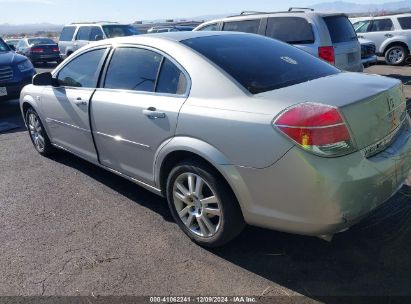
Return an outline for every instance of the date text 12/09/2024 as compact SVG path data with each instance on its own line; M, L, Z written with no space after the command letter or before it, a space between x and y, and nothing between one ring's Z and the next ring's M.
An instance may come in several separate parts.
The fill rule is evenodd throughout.
M172 297L166 296L168 297L150 297L150 303L259 303L255 297L241 296L233 296L229 297L221 296L213 297L208 296L188 297Z

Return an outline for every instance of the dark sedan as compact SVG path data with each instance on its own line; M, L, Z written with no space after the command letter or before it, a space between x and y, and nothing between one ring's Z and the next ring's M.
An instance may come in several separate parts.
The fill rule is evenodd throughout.
M43 38L27 38L21 39L17 45L16 49L17 53L21 54L29 58L33 63L42 62L55 62L59 63L61 61L60 56L59 48L56 42L49 38Z
M27 84L31 83L32 77L35 73L35 70L31 62L24 56L17 54L0 38L0 99L6 99L18 97L22 88Z

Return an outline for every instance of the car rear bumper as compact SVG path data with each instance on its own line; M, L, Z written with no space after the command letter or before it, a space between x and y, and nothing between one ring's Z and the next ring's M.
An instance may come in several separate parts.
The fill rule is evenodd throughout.
M39 61L40 62L46 62L59 61L60 59L60 54L58 53L56 54L46 54L48 55L33 54L29 55L29 59L33 62Z
M292 148L282 159L272 166L265 169L257 169L238 167L231 174L232 178L230 182L240 202L246 222L252 225L292 233L315 236L331 235L349 228L393 196L401 187L407 178L411 167L411 128L405 128L391 146L386 150L368 159L363 156L362 152L357 152L340 158L322 158L308 153L297 147Z

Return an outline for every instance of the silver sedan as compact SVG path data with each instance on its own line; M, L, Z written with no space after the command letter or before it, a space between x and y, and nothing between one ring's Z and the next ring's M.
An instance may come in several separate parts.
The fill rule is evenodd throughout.
M275 40L251 34L210 32L181 32L104 40L79 50L50 73L35 75L32 85L26 86L21 95L21 108L32 142L39 153L46 156L57 148L65 150L134 182L138 185L167 198L172 215L179 226L192 240L203 246L221 246L236 237L246 224L329 239L336 233L347 229L391 197L403 184L411 167L411 124L401 83L397 80L379 76L344 72L296 48Z

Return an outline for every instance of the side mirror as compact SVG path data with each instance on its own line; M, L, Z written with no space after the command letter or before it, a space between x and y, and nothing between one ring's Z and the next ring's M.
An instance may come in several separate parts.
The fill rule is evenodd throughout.
M42 73L34 75L32 80L32 84L36 86L56 86L57 81L53 78L51 73L49 72L44 72L46 73Z
M103 36L101 35L96 35L95 37L95 41L98 41L103 40Z
M9 48L13 51L16 51L16 49L14 45L9 44L9 46L8 44Z

